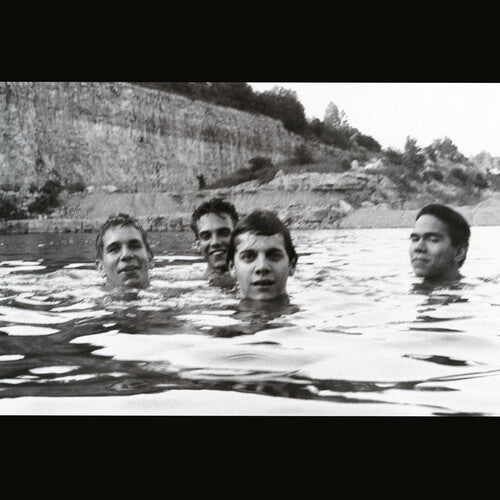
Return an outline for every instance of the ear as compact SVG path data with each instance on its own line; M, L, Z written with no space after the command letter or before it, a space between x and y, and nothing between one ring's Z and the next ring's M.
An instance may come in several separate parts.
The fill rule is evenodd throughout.
M236 275L234 266L234 262L230 261L228 264L228 268L230 275L232 278L236 278Z
M289 271L288 275L291 276L293 276L295 272L296 268L296 264L292 263L290 263L289 266Z
M201 251L200 243L198 238L196 238L195 242L195 246L199 254L203 253Z
M149 259L148 260L148 268L151 269L154 267L154 256L150 253L148 252Z
M467 254L468 246L464 245L460 245L457 249L455 254L455 258L454 259L457 264L465 258Z
M95 264L97 270L102 277L104 277L106 276L104 271L103 264L101 259L96 259Z

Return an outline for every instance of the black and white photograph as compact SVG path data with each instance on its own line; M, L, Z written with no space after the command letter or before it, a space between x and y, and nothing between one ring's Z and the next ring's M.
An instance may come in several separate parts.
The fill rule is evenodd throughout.
M249 82L13 81L0 82L0 416L468 417L496 417L500 411L500 82Z

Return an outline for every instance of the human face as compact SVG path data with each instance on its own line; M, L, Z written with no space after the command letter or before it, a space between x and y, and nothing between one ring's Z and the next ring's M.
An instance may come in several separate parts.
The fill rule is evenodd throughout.
M103 236L103 252L102 259L97 259L96 264L98 269L106 278L106 288L110 289L115 288L145 288L149 283L148 273L152 263L152 257L147 250L141 234L139 230L132 226L116 226L108 229Z
M416 221L414 229L411 234L410 251L411 262L416 276L423 277L430 280L451 280L459 277L459 262L465 255L466 249L462 246L453 246L447 227L439 218L429 214L424 214Z
M225 213L219 214L213 213L209 213L201 216L197 223L198 234L197 243L198 250L204 257L207 263L209 269L223 272L227 270L226 258L229 241L234 225L230 215Z
M268 236L258 235L248 232L236 236L234 262L230 263L230 272L238 281L243 298L254 300L272 300L285 294L288 276L293 275L295 269L290 260L286 251L283 234L279 233Z

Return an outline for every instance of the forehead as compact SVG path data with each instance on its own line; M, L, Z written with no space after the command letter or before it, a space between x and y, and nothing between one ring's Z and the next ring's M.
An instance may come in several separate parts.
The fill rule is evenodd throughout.
M442 221L438 218L432 215L428 214L424 214L416 221L414 229L414 233L426 233L431 232L436 233L440 233L446 236L449 236L447 225Z
M201 216L197 223L198 231L207 231L214 230L222 228L228 228L232 230L234 226L230 215L226 213L209 213Z
M138 229L133 226L113 226L106 231L103 236L103 245L104 247L114 242L126 242L135 239L137 239L144 243L141 233Z
M237 252L241 252L247 250L264 251L277 248L286 253L285 243L283 234L279 233L269 236L259 235L249 232L242 233L237 236L235 242Z

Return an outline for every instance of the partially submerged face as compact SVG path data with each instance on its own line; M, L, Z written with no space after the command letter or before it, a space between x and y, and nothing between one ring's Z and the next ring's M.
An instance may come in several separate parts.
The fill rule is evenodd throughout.
M197 223L198 236L196 241L198 250L204 257L210 270L214 270L219 272L223 272L227 270L226 256L231 234L234 228L234 224L229 214L225 213L218 214L216 213L208 213L201 216Z
M460 276L459 269L461 260L465 257L467 249L464 245L454 246L451 240L448 229L445 223L435 216L428 214L424 214L416 221L415 226L411 234L410 251L411 262L416 276L431 280L453 280Z
M279 233L269 236L257 235L251 232L246 232L238 235L235 240L235 250L234 259L230 264L230 272L238 281L241 293L244 299L259 300L271 300L283 296L286 292L287 279L295 272L295 265L291 263L285 247L283 234Z
M152 264L152 257L146 247L141 234L139 230L132 226L115 226L109 228L103 235L103 240L102 258L96 260L96 266L99 271L106 279L106 288L110 289L117 288L146 288L149 284L148 272Z

